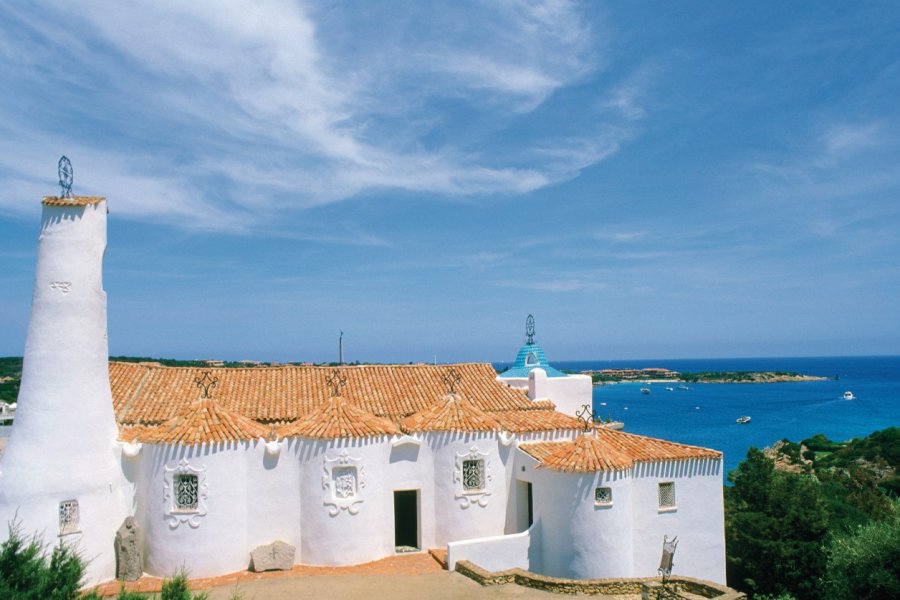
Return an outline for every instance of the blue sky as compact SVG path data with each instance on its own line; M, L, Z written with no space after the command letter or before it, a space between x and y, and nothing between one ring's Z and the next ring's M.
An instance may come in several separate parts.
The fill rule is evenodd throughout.
M900 6L893 2L703 2L297 2L261 0L255 3L185 2L5 2L0 12L0 355L22 354L30 305L41 196L58 193L56 162L63 153L73 161L75 194L107 196L111 212L105 272L112 354L170 357L318 361L336 359L338 333L343 330L347 361L511 360L524 339L525 316L535 314L538 340L552 359L596 359L881 354L900 354Z

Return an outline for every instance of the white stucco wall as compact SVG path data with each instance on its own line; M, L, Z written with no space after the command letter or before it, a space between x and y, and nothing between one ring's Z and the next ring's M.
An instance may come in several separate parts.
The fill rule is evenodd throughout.
M675 553L673 573L725 584L724 512L721 459L697 459L635 465L633 479L634 547L635 576L655 576L660 560L664 534L670 538L677 535L679 542ZM658 503L658 483L674 481L677 508L673 510L660 510Z
M145 537L145 572L162 577L171 576L183 566L191 577L204 577L246 569L249 563L248 520L251 508L248 504L248 471L263 467L263 444L256 442L234 442L212 446L176 446L145 444L139 457L141 461L138 489L137 515ZM173 512L173 500L167 492L167 483L171 486L171 470L183 464L198 474L201 500L198 513ZM268 490L257 490L261 498Z
M585 578L632 577L632 502L631 481L627 472L575 474L543 469L534 469L533 474L534 513L543 533L542 558L542 573L556 577ZM613 503L610 507L595 505L595 488L600 486L612 488Z
M440 433L427 433L423 439L432 450L434 466L434 500L435 546L443 546L452 541L502 535L505 527L507 504L507 485L506 468L502 460L496 433ZM486 471L485 493L464 493L462 489L460 466L461 459L470 456L484 458ZM503 452L507 459L511 456L509 452Z
M532 546L531 529L526 531L514 534L481 538L452 542L448 543L447 565L449 570L453 571L457 562L461 560L467 560L489 571L501 571L517 567L527 570L531 569L529 557Z
M303 535L300 557L304 564L332 566L358 564L394 554L393 506L392 483L388 472L391 447L387 436L373 439L352 439L321 441L303 440L300 451L301 475L300 491L303 505L302 522ZM362 501L346 507L328 503L332 498L330 489L325 489L323 483L326 473L326 464L356 468L359 486L357 498ZM348 458L344 461L339 460L343 453Z
M43 207L32 307L24 353L23 370L16 417L0 469L0 536L6 537L6 523L17 517L26 536L38 532L50 546L58 542L60 501L77 500L80 533L63 536L63 541L76 543L88 561L86 581L93 583L114 577L115 561L112 551L115 533L131 507L131 489L122 472L108 374L108 354L106 296L102 284L102 261L106 245L106 201L87 206Z
M593 390L592 380L589 376L580 374L549 378L543 369L536 368L531 371L528 378L506 378L498 376L499 381L514 388L526 390L531 400L549 399L555 404L557 411L572 416L579 412L585 404L590 408L592 404Z

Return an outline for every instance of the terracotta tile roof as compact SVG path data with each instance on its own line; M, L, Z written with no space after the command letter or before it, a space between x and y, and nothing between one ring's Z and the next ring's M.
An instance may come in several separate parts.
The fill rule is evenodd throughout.
M646 437L603 428L596 428L593 433L582 435L572 441L519 444L519 448L539 461L541 467L562 471L579 472L612 471L627 469L637 462L649 462L698 458L721 458L721 453L714 450Z
M135 427L119 433L124 441L138 441L147 443L174 444L190 445L194 444L249 440L268 437L270 428L244 416L232 412L220 406L213 399L200 399L188 406L186 410L156 427Z
M401 426L406 432L455 431L499 431L501 427L500 423L493 416L477 407L473 401L458 394L452 394L446 396L424 409L401 420Z
M83 206L96 204L105 200L105 197L77 196L63 198L48 196L43 198L42 203L49 206Z
M488 364L453 365L461 377L456 386L460 400L448 405L445 394L446 384L441 380L450 366L414 365L370 365L341 367L340 372L346 379L341 402L332 401L326 380L335 369L326 367L294 366L238 368L215 368L166 367L156 363L111 362L109 368L114 407L120 426L122 439L157 439L156 428L180 415L187 415L202 393L195 380L206 371L217 384L210 391L217 407L237 416L243 416L259 423L279 424L280 434L320 438L355 437L398 433L398 423L414 415L403 427L408 431L460 430L465 431L505 430L512 433L580 428L576 419L553 410L554 404L547 400L531 402L524 391L511 388L497 381L494 369Z
M384 418L377 417L363 410L344 397L330 397L305 417L281 428L279 434L285 437L296 436L318 439L326 439L356 437L363 437L399 434L400 430L394 423Z
M508 432L513 433L536 431L569 430L582 428L581 423L575 418L553 410L543 410L509 411L490 413L499 422L502 429Z
M293 366L237 368L206 368L168 367L134 363L111 362L110 379L117 419L124 425L159 424L175 416L200 395L195 379L203 370L219 381L211 393L218 403L229 410L262 422L290 422L306 416L330 396L325 381L334 369L325 367ZM341 393L366 412L395 421L429 407L446 393L446 386L441 379L449 367L426 365L363 365L341 367L341 373L348 379ZM497 381L495 369L487 362L453 365L462 378L455 386L458 393L472 399L477 408L487 412L504 411L539 410L543 407L531 402L523 391L511 388Z

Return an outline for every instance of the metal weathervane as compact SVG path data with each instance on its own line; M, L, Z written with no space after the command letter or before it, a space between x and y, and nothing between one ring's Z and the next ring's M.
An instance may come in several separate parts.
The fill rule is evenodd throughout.
M58 166L59 183L61 188L60 198L72 198L73 168L69 159L64 155L59 159Z
M346 385L347 377L341 374L340 369L334 369L331 374L326 378L326 385L331 388L331 397L340 397L340 388Z
M533 315L529 314L526 320L526 344L530 345L534 344L534 339L535 331L534 320Z
M201 398L211 398L210 390L217 387L218 377L211 377L210 371L202 371L202 377L196 377L195 380L197 387L201 389Z
M450 396L451 395L455 395L455 390L456 384L458 384L461 379L461 377L455 368L451 367L441 378L441 381L448 386Z

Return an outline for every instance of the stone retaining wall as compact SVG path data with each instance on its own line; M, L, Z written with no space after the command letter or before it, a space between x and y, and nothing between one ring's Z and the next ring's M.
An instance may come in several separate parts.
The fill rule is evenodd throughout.
M551 577L534 573L518 568L495 572L488 571L466 560L456 562L455 571L466 576L483 585L499 585L513 583L523 586L563 594L579 594L634 595L641 594L644 587L655 587L653 583L659 584L660 578L585 579L571 579ZM715 598L719 600L746 600L746 595L730 588L711 582L673 575L670 579L670 585L679 590L707 598Z

